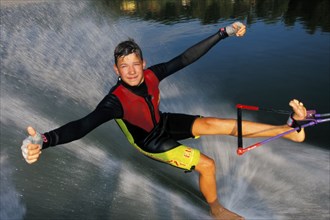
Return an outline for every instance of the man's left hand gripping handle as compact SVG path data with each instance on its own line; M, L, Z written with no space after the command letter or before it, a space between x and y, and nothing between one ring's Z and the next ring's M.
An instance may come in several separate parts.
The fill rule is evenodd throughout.
M228 36L232 36L236 35L237 37L241 37L245 35L246 31L246 26L242 23L237 21L230 25L225 28L228 35Z
M31 164L37 161L38 160L41 153L41 151L43 143L43 139L42 135L33 128L28 126L27 131L29 135L29 136L23 140L23 143L21 147L22 153L23 156L27 163Z

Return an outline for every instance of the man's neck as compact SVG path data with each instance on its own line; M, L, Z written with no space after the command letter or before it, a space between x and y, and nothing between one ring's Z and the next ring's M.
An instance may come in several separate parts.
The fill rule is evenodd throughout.
M146 84L144 80L137 86L131 86L126 83L122 80L118 81L126 88L132 92L137 95L142 96L144 97L148 95L148 90Z

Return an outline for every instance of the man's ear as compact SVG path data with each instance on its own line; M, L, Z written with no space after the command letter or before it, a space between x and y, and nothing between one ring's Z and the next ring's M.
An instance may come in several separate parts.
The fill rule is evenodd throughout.
M147 68L146 67L146 62L147 61L143 60L143 69Z
M119 77L119 74L120 76L119 71L117 67L115 63L113 66L115 72Z

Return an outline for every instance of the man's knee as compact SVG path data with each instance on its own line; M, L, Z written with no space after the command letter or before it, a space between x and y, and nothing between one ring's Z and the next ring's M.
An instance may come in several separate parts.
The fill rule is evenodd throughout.
M204 155L201 155L201 159L196 168L196 170L202 173L206 174L206 173L210 174L214 174L216 169L215 162L213 159L208 157Z

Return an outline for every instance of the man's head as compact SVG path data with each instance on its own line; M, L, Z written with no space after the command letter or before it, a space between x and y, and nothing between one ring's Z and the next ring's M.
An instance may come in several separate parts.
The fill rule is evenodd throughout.
M133 39L129 39L126 41L124 41L117 45L116 49L115 47L114 56L116 66L118 62L118 58L126 56L132 53L134 53L143 60L142 50L140 48L135 42Z
M115 62L114 69L117 75L126 83L131 86L137 86L141 84L144 80L143 71L146 65L143 59L142 52L139 46L131 38L129 40L122 42L115 48L114 55Z

